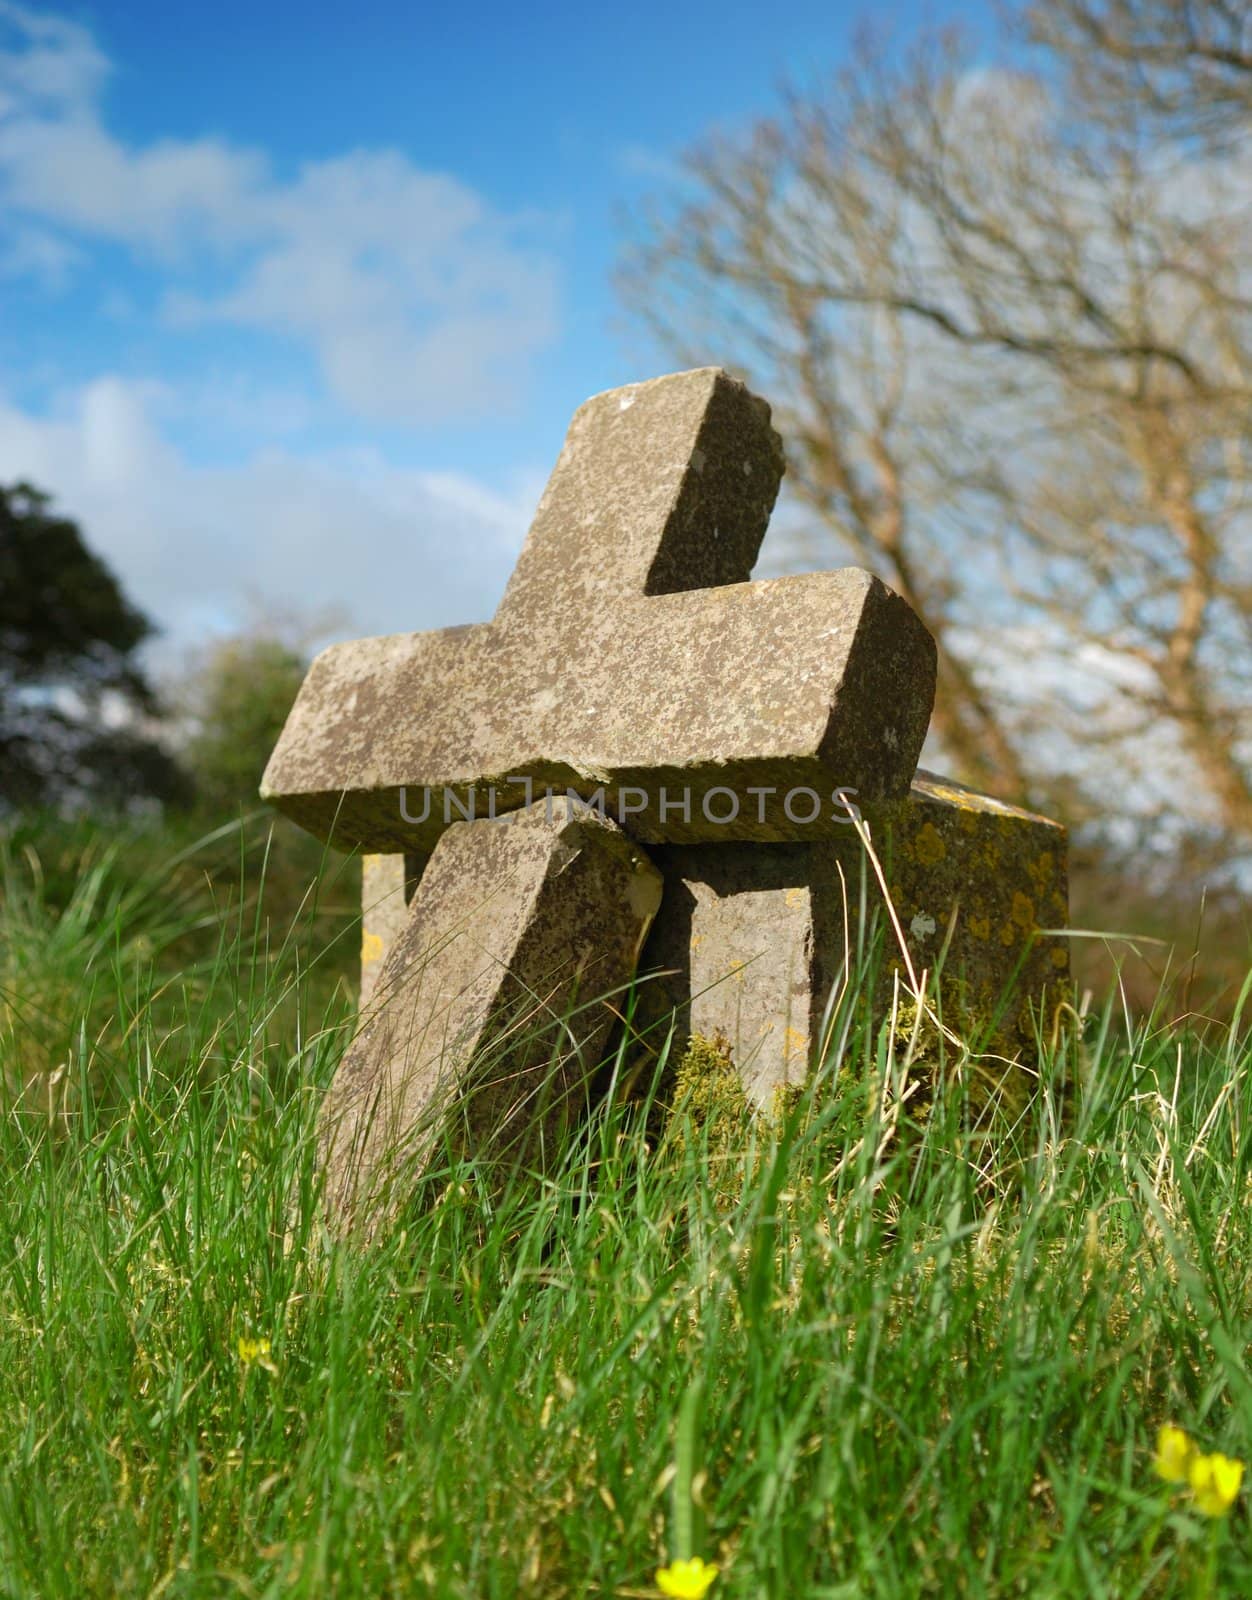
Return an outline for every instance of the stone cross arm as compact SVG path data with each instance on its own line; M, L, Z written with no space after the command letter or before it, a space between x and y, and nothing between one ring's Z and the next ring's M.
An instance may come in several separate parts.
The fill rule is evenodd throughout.
M546 785L605 800L643 841L811 837L811 820L796 823L783 809L780 796L803 787L820 794L827 814L835 787L873 798L907 793L932 709L935 669L934 642L907 603L858 568L748 583L781 476L781 449L763 403L715 368L598 395L578 411L501 606L491 624L337 645L315 660L265 774L262 793L301 825L343 847L423 853L471 802L477 815L515 809ZM775 790L778 799L752 801L751 790Z

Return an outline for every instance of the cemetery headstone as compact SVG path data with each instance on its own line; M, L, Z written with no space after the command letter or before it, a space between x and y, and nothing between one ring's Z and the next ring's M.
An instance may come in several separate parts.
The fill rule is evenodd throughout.
M748 581L784 470L767 405L718 369L698 369L596 396L577 411L504 598L492 623L336 645L314 661L264 777L263 795L322 838L367 855L363 957L364 1030L343 1063L326 1110L333 1193L348 1208L357 1169L375 1177L385 1150L414 1149L454 1110L472 1138L530 1144L556 1125L480 1091L467 1121L465 1087L475 1056L494 1035L500 1074L534 1086L538 1054L513 1063L499 1017L521 1004L518 986L555 1012L571 972L605 992L623 979L650 923L641 963L645 1009L672 1008L686 1028L726 1039L758 1104L811 1068L856 913L864 856L849 805L869 823L919 970L943 951L967 998L991 996L1016 971L1025 995L1066 974L1065 946L1038 935L1065 920L1065 834L1052 823L915 771L935 692L935 645L909 605L860 569ZM574 827L599 890L566 906L555 861ZM592 1008L565 1024L572 1056L585 1063L606 1038L604 1014ZM660 905L644 912L640 885L656 883ZM472 911L468 886L494 911Z

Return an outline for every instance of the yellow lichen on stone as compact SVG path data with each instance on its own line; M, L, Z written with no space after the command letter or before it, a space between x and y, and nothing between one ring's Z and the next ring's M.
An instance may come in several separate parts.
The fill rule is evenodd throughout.
M793 1026L788 1026L785 1031L784 1040L784 1056L789 1059L798 1056L803 1057L807 1055L809 1043L807 1030L800 1029Z
M935 866L944 859L947 853L944 843L938 831L932 823L926 822L918 832L914 845L914 853L917 861L924 866Z
M960 912L950 937L942 937L943 966L932 980L950 1015L975 1012L995 1018L995 1048L1010 1057L1023 1047L1029 1052L1033 1037L1032 1008L1060 993L1067 976L1068 954L1037 935L1042 927L1061 928L1068 920L1064 830L1042 817L919 772L907 807L867 805L867 816L888 867L892 906L906 935L919 916L945 930L954 907ZM916 962L939 955L940 934L912 951ZM898 970L889 940L887 960Z
M984 808L980 802L984 798L959 787L930 779L925 786L935 797L964 812L975 814Z
M379 933L366 931L362 935L361 954L361 962L363 966L370 965L380 960L384 953L384 941Z

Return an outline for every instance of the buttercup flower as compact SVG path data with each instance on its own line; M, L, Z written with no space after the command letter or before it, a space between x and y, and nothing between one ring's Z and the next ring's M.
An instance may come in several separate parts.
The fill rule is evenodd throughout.
M237 1341L237 1351L240 1362L245 1368L255 1365L259 1365L271 1373L277 1370L270 1358L271 1341L265 1337L256 1339L240 1336Z
M677 1560L656 1572L656 1583L662 1594L674 1600L703 1600L717 1575L718 1569L716 1565L706 1564L701 1557L684 1560Z
M1183 1429L1170 1425L1165 1425L1158 1429L1156 1453L1153 1464L1156 1474L1168 1483L1184 1483L1188 1481L1191 1465L1197 1456L1196 1447Z
M1238 1496L1244 1469L1242 1461L1215 1453L1211 1455L1194 1456L1189 1465L1188 1481L1196 1507L1203 1515L1211 1517L1225 1516Z

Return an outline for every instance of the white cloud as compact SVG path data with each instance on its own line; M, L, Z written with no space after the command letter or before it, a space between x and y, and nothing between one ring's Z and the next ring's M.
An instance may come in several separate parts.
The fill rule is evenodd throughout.
M97 48L88 30L71 20L35 10L5 0L0 0L0 23L9 23L11 33L16 33L24 47L19 51L0 49L0 116L15 103L51 107L76 105L98 93L110 70L107 60Z
M331 604L342 614L341 636L420 629L487 619L504 587L538 494L534 480L519 483L515 494L500 495L463 476L394 467L373 449L309 459L271 448L238 467L210 469L193 465L163 438L155 419L180 398L165 386L106 375L65 398L52 416L35 416L0 398L0 482L21 476L57 490L56 507L79 522L92 546L108 560L134 601L163 624L176 645L240 624L264 601L284 613L322 614Z
M0 244L0 278L34 277L45 288L54 292L63 289L69 281L71 270L83 261L83 253L64 239L44 229L26 225L18 225L11 229L6 240Z
M113 136L101 118L100 97L110 66L84 27L0 1L0 201L10 215L9 228L41 239L47 270L58 235L64 251L91 240L121 243L141 262L161 266L167 278L161 306L173 323L227 323L293 339L313 348L332 396L356 415L373 420L416 421L474 416L516 402L528 362L557 332L558 266L540 231L544 218L503 215L455 176L422 171L398 150L358 150L306 165L289 181L276 177L265 154L218 138L165 140L134 148ZM26 270L41 269L27 244ZM63 253L54 264L63 274L72 259ZM206 290L205 271L222 280Z

